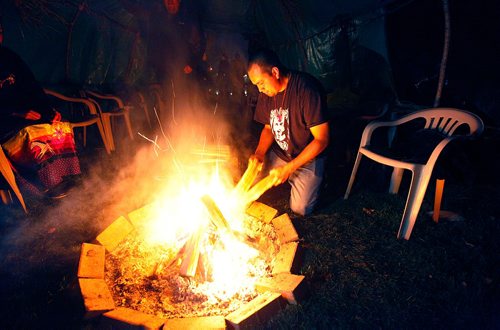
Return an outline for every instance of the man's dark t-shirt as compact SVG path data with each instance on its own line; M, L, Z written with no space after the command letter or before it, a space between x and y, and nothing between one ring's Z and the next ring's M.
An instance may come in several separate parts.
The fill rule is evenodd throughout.
M326 114L326 104L323 91L320 83L315 78L308 74L301 72L295 72L291 71L290 78L287 87L284 91L273 97L260 93L254 117L254 120L265 125L269 124L275 139L272 148L280 158L286 161L290 161L298 155L313 139L310 128L328 121Z

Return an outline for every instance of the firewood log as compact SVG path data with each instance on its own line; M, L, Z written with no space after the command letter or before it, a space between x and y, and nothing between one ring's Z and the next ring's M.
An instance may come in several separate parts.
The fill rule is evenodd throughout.
M154 265L151 271L148 276L152 276L161 274L163 271L169 268L175 264L177 260L183 260L185 254L187 242L182 246L176 254L175 256L169 258L165 256L164 256L156 263Z
M184 257L182 261L180 269L180 273L182 276L193 277L195 276L199 258L200 254L200 247L202 236L205 231L204 226L200 226L195 233L193 233L187 242L185 248Z
M274 186L278 179L274 176L272 175L268 175L253 186L248 192L244 194L243 198L245 202L246 205L250 204L256 200L269 189Z
M204 195L201 199L209 213L211 221L220 232L226 233L230 235L252 247L255 248L255 240L247 235L231 229L224 216L213 199L209 195Z
M198 262L198 268L197 273L199 276L202 282L207 281L213 282L212 274L212 270L208 256L204 253L200 253L200 256Z
M206 208L209 213L211 222L213 223L218 230L226 231L230 231L231 230L225 218L213 199L209 196L207 195L203 195L201 199Z
M255 159L251 159L248 164L248 166L235 188L237 192L244 192L248 191L258 175L262 169L263 164L257 160Z

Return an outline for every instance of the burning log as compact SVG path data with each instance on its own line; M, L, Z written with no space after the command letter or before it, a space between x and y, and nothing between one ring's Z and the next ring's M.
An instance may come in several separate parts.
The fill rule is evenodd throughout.
M205 230L204 226L200 226L196 232L191 235L185 246L184 258L181 264L180 273L182 276L193 277L195 276L200 256L200 247L203 234Z
M196 273L197 266L203 261L199 252L199 244L203 230L200 229L190 236L186 242L173 257L166 256L161 258L161 260L156 263L148 276L153 276L158 275L176 264L181 266L179 272L181 276L194 277ZM203 273L201 277L205 277Z
M205 195L201 197L201 199L206 208L209 213L211 222L215 225L215 227L219 230L230 232L231 230L228 223L227 222L222 213L216 204L210 196L206 195Z
M187 243L183 245L183 246L177 253L174 257L163 257L160 261L155 264L152 270L149 274L148 276L153 276L159 274L165 269L167 269L173 265L178 261L183 260L185 254L186 246Z
M217 229L232 236L241 241L249 245L253 248L255 248L255 244L254 240L249 236L239 232L232 230L217 205L210 196L204 195L201 199L209 213L210 219Z
M211 277L209 265L206 264L206 256L200 253L200 249L203 236L207 228L204 226L200 226L198 230L190 236L185 245L180 250L174 258L163 260L156 264L151 274L151 275L155 275L162 271L162 270L171 266L178 260L182 260L179 272L181 276L191 277L195 277L198 267L199 269L198 273L203 280L207 280ZM241 241L248 243L252 241L250 237L232 230L219 208L210 196L205 195L201 197L201 199L207 210L212 224L216 227L217 231L231 235Z
M206 254L204 253L200 253L200 255L198 263L198 273L203 281L213 281L212 274L212 269Z

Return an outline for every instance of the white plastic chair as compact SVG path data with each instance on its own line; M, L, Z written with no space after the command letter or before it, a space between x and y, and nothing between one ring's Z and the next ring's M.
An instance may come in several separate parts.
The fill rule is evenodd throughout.
M79 104L83 105L88 112L89 119L83 121L75 122L71 121L70 123L72 128L82 127L83 131L83 146L86 147L86 139L87 127L95 124L97 126L106 151L109 155L111 152L111 148L108 142L108 139L105 134L105 128L101 118L96 107L90 100L83 98L71 97L47 88L44 88L44 92L48 95L60 100L71 103Z
M0 172L7 182L11 189L17 197L21 204L25 212L27 213L27 210L25 202L15 179L14 173L8 160L0 144ZM12 197L9 190L0 190L0 196L4 204L12 203Z
M379 163L394 167L389 193L398 193L404 169L412 171L412 178L404 212L397 237L400 238L409 239L423 200L434 166L441 152L449 142L459 137L468 137L481 134L484 128L482 120L474 114L463 110L448 108L432 108L414 112L396 120L390 121L375 121L368 124L364 129L360 145L344 199L347 199L351 191L358 168L363 155ZM418 119L424 119L425 123L423 129L435 132L442 135L442 139L434 148L426 160L412 162L393 158L380 153L370 144L373 132L379 127L390 127L395 128L400 125ZM464 125L468 127L469 134L454 134L457 128Z
M115 149L115 141L112 129L111 119L115 117L123 116L126 126L128 134L131 140L134 140L134 136L131 123L130 115L130 111L132 108L132 106L124 104L123 100L119 97L115 95L109 94L105 94L95 91L85 90L83 93L91 100L93 101L95 105L98 109L101 117L110 148L113 152ZM110 101L117 105L109 111L106 110L103 104L104 101Z

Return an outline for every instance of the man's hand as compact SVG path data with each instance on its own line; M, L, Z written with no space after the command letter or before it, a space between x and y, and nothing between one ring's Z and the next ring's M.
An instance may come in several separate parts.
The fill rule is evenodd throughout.
M285 182L295 170L291 163L289 163L283 166L277 167L273 169L269 172L269 175L273 176L277 179L275 181L275 186L279 185Z
M269 124L266 124L262 129L258 145L254 153L251 158L254 157L263 163L265 155L271 146L274 141L274 137Z
M250 156L249 161L249 165L252 162L263 163L264 159L264 155L254 154Z

